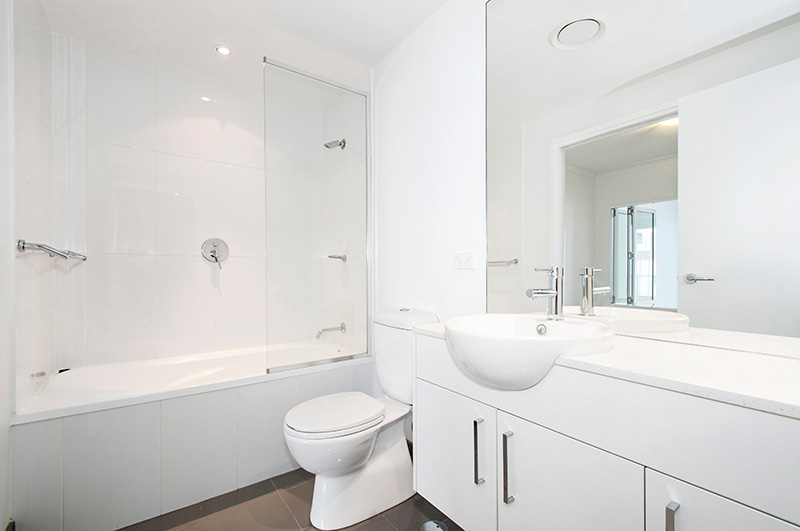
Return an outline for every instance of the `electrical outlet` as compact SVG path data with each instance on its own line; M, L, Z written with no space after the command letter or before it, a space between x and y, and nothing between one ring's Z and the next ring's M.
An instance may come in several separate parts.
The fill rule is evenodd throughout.
M474 269L473 253L469 252L462 253L455 253L455 259L454 268L465 270Z

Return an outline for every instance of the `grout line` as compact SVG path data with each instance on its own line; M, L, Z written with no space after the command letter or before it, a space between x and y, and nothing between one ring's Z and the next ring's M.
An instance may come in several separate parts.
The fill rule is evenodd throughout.
M380 517L381 516L384 518L391 528L396 530L397 531L404 531L399 529L387 518L386 517L384 513L380 513Z
M286 508L289 512L295 522L297 526L298 530L302 531L303 529L293 512L284 498L281 493L282 488L278 490L275 491L277 492L279 497L284 504Z

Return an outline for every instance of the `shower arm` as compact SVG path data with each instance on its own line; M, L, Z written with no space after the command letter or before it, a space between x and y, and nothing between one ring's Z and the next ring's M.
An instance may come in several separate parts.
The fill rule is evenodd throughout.
M326 332L335 331L339 330L342 334L346 333L346 324L342 322L339 326L320 329L318 333L316 335L316 339L320 339L321 335Z
M84 261L88 258L85 255L68 250L62 250L56 249L48 245L26 241L21 239L17 241L16 247L19 252L33 251L44 252L53 257L57 256L64 260L67 260L71 258Z

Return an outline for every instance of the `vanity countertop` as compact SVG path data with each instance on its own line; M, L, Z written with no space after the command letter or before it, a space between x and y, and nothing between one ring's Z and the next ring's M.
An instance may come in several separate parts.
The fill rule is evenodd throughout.
M800 351L796 348L800 343L800 339L703 329L690 329L684 332L674 332L636 337L616 335L614 349L602 353L583 355L566 355L556 359L556 365L717 401L784 416L800 420ZM444 324L439 323L413 327L414 333L444 340Z
M607 352L578 356L565 355L557 359L556 364L562 366L700 397L785 416L800 420L800 359L712 347L683 344L616 335L614 348Z

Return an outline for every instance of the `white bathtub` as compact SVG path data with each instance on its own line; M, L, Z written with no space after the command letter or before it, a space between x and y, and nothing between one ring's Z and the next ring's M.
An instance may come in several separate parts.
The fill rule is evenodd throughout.
M18 424L62 416L168 398L244 385L265 379L278 372L317 366L368 356L338 344L317 340L274 345L117 363L80 367L51 376L37 391L31 401L18 409L14 423Z

